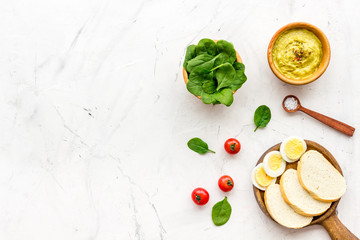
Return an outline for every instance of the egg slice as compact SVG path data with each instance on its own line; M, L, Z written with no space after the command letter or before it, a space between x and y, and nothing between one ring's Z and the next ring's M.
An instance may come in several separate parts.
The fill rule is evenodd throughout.
M263 191L265 191L266 187L275 182L276 180L276 178L271 177L267 175L263 167L263 163L259 163L253 170L251 176L253 185L259 189Z
M263 167L267 175L271 177L277 177L281 175L284 171L286 166L286 163L282 157L280 152L278 151L271 151L265 155L263 162Z
M280 152L282 156L283 159L287 162L291 163L297 161L307 149L307 146L305 142L302 138L294 136L285 139L282 143L280 147Z

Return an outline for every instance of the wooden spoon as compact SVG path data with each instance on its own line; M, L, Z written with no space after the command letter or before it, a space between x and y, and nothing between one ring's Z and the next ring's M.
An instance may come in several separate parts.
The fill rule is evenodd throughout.
M299 110L322 122L331 127L349 136L353 136L355 129L355 128L348 125L344 123L329 117L316 112L306 108L301 105L299 100L296 96L292 95L287 95L284 99L282 103L284 110L290 113L291 113L295 112ZM288 109L290 108L286 108L285 103L285 101L289 98L294 98L297 102L297 106L294 108Z
M333 202L330 207L326 212L319 216L315 216L310 224L311 225L319 224L323 226L330 235L331 239L336 240L359 240L354 234L343 225L337 216L336 212L336 208L340 200L340 199ZM319 144L309 140L305 140L308 150L315 150L323 154L326 159L342 174L342 171L338 163L331 153L325 148ZM259 206L264 213L266 215L272 219L266 208L264 197L264 192L253 186L254 195ZM272 147L267 150L260 158L256 165L263 162L265 155L271 151L279 151L281 143L278 143ZM286 163L286 169L292 168L293 169L297 169L297 162L292 163ZM280 183L280 177L278 177L276 183Z

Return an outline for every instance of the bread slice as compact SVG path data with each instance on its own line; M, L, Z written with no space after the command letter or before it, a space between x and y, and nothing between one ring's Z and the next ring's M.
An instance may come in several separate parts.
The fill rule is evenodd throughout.
M268 211L272 218L281 225L288 228L295 228L293 229L301 228L310 224L313 218L314 217L303 216L295 212L290 206L290 205L285 202L281 194L280 188L279 184L272 183L266 188L264 196L265 200L265 204Z
M316 216L320 215L326 211L331 205L331 203L323 202L317 200L312 197L301 185L298 179L297 170L292 169L288 169L281 177L280 184L280 188L282 195L285 201L299 214L306 216Z
M346 183L344 178L336 168L319 152L314 150L310 150L305 153L301 158L298 164L297 168L299 181L303 188L304 188L310 193L312 197L318 200L326 202L330 202L338 200L345 193L346 189Z

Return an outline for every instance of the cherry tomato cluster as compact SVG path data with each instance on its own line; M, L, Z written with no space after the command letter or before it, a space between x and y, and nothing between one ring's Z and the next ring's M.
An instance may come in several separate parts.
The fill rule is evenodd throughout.
M209 194L207 190L203 188L199 187L194 189L191 195L193 201L198 205L205 205L209 200ZM233 180L230 176L226 175L223 175L218 181L218 185L221 190L225 192L231 191L234 186L234 182Z
M205 205L209 200L209 194L207 190L203 188L199 187L194 189L191 195L192 199L196 205ZM218 181L218 185L221 190L225 192L231 191L232 190L234 186L234 182L232 178L227 175L223 175L225 176L220 177ZM238 140L234 138L230 138L225 142L224 147L226 151L230 154L235 154L239 152L241 148L241 146Z

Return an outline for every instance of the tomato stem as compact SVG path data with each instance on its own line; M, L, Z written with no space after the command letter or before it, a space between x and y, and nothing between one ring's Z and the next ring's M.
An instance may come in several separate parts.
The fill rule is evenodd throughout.
M233 151L235 150L236 143L232 143L230 146L230 150Z
M197 202L198 203L199 203L201 199L200 195L195 194L195 199Z
M228 186L233 186L233 184L231 180L228 180L227 183Z

